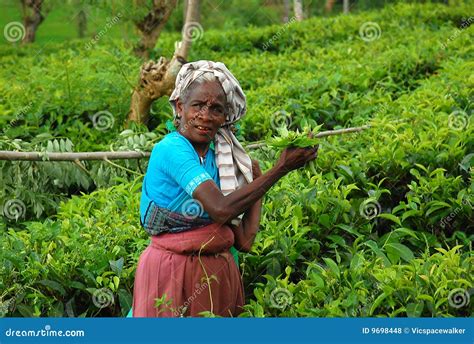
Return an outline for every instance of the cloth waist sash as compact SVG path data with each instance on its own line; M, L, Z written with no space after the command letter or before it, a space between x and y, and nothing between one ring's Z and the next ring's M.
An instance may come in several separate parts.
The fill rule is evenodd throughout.
M182 255L198 255L200 251L202 255L216 254L226 252L234 245L234 234L230 226L213 223L212 224L190 231L175 233L165 233L158 236L152 236L152 247Z
M144 216L144 220L139 219L142 226L149 235L158 235L164 233L177 233L209 225L214 222L210 219L207 219L195 216L187 216L156 205L153 201L150 201L149 205Z

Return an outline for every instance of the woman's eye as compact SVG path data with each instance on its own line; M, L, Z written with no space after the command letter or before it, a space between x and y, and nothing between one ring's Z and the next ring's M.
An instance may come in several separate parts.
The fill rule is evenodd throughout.
M225 112L224 111L221 107L215 107L211 108L211 111L216 114L221 115Z

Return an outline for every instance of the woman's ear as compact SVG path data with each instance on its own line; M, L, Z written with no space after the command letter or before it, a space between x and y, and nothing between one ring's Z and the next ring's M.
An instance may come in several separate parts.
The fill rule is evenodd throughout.
M180 117L179 115L183 113L183 104L182 104L180 99L178 98L176 101L176 111L178 115L178 117Z

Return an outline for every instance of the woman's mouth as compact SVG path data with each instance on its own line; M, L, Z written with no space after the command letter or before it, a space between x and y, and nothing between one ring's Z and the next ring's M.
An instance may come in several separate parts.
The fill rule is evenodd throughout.
M195 126L199 133L203 135L209 135L210 131L211 133L211 128L204 126L196 125L198 126Z

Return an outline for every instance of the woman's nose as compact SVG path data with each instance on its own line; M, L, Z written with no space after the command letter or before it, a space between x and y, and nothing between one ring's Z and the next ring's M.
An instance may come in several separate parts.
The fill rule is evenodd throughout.
M209 120L210 118L209 107L206 105L202 107L198 113L198 115L201 119L205 120Z

